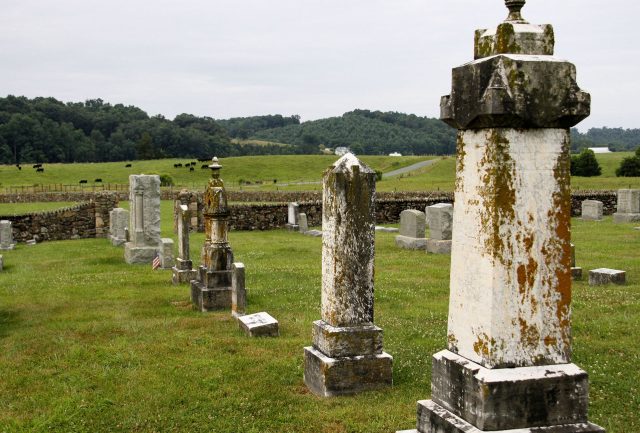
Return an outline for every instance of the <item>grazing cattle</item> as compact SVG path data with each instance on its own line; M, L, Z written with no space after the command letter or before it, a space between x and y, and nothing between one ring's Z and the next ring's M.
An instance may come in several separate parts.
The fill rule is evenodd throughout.
M38 168L37 167L36 172L44 172L44 168Z
M87 182L87 180L80 180L79 183L82 184L86 184Z
M194 167L189 167L191 168L188 170L193 171L195 170Z
M129 168L132 167L132 164L127 164L126 163L125 168Z
M194 161L190 162L191 167L192 166L194 166L198 163L195 161Z
M209 168L207 164L203 164L201 167L201 169L207 169Z
M15 166L20 170L22 170L22 167L19 165Z
M102 183L102 179L101 178L97 178L93 181L96 183Z
M178 163L177 166L178 167L183 167L183 164L182 163Z
M207 158L199 158L198 161L201 162L206 162L210 160Z
M174 168L177 168L178 166L178 164L174 164L176 163L173 164Z
M42 166L42 164L35 164L31 167L35 169L43 167Z

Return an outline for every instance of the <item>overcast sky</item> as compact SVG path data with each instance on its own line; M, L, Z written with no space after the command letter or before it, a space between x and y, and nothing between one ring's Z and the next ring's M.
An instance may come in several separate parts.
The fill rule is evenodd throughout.
M0 95L51 96L66 102L100 98L113 104L137 105L151 115L160 114L170 118L183 112L219 118L267 114L299 115L306 120L340 115L355 108L403 112L439 117L439 97L450 92L451 68L472 60L474 29L494 26L506 17L504 0L59 0L2 0L0 18ZM592 115L578 126L582 130L599 126L639 128L640 5L634 0L529 0L522 13L531 23L552 23L556 34L556 56L576 63L579 86L592 94Z

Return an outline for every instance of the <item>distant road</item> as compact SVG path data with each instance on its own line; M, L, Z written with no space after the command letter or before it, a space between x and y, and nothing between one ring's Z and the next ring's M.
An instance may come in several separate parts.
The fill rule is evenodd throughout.
M437 162L440 159L432 159L423 161L395 170L385 173L381 176L384 178L391 177L409 172L431 165Z

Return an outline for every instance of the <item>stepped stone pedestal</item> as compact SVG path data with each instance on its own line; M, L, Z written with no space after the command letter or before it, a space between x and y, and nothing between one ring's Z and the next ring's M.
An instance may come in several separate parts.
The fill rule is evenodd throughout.
M392 357L383 351L382 330L374 325L374 235L374 222L375 172L349 153L338 160L323 176L323 238L322 261L322 319L313 323L313 345L304 348L304 381L310 391L317 395L327 397L360 392L392 385Z
M441 99L441 119L458 129L455 198L453 225L447 348L433 356L431 400L419 401L417 407L417 431L421 433L478 433L482 432L527 433L600 433L605 431L587 420L588 378L586 373L571 362L570 140L569 128L589 115L590 97L576 85L574 65L553 57L554 36L551 25L536 26L525 22L520 12L525 0L505 0L509 13L507 20L494 29L476 31L475 60L453 70L452 94Z

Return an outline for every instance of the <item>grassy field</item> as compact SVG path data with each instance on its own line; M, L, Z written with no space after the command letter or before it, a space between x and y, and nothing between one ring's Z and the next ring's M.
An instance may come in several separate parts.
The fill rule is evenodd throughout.
M130 168L125 167L126 163L44 164L44 173L38 173L28 165L19 170L15 166L0 165L0 187L19 185L34 185L61 184L78 185L80 180L88 180L88 188L96 178L102 179L103 183L126 184L130 174L170 174L178 186L186 186L200 188L204 186L210 174L210 170L200 168L204 163L197 163L194 172L185 167L173 168L173 164L180 163L185 164L191 160L177 159L165 159L167 160L133 161ZM240 181L255 183L267 183L266 187L275 189L278 185L274 185L274 178L279 183L319 181L324 170L336 160L336 156L301 156L266 156L227 158L221 159L223 178L230 187L237 186ZM373 168L385 172L406 166L430 157L408 157L364 156L362 159Z
M200 162L192 173L187 168L173 168L174 163L185 163L189 160L134 161L131 168L126 168L124 163L76 164L45 164L45 173L37 173L31 168L25 166L20 172L13 166L0 166L0 188L10 186L67 184L76 185L80 179L88 179L87 190L92 188L94 179L101 178L104 183L127 184L129 174L170 174L177 185L197 189L203 189L210 172L201 168ZM222 176L229 189L260 190L320 190L321 173L336 160L335 156L319 156L269 156L226 158L221 161L223 165ZM379 181L377 187L379 191L414 191L435 190L452 191L455 177L455 157L439 157L437 164L408 173ZM604 171L601 176L588 178L582 177L572 177L572 189L614 190L621 188L640 188L640 178L615 178L615 171L623 157L632 156L631 151L596 155ZM432 157L406 157L362 156L363 160L372 167L383 172L394 170Z
M31 203L0 203L0 215L6 216L13 215L18 215L30 213L55 210L76 205L78 203L72 202L33 202Z
M249 339L241 333L227 311L202 314L191 310L187 286L171 286L169 271L151 271L149 266L129 266L123 262L123 251L103 239L51 242L4 252L5 269L0 278L0 432L190 432L303 433L390 432L415 426L415 401L429 397L432 354L445 347L449 268L449 257L395 249L393 234L379 233L376 237L376 323L385 330L385 350L394 357L394 385L391 389L342 398L322 399L309 394L303 383L303 346L311 344L311 322L320 318L321 239L277 230L266 232L231 232L230 239L237 260L246 263L249 312L267 311L280 321L281 337L276 339ZM591 389L590 419L613 433L634 433L640 431L640 343L636 335L640 314L640 231L633 230L633 225L613 225L609 216L603 222L572 221L578 266L588 269L607 267L627 270L627 286L589 287L585 281L575 283L573 302L574 362L590 373ZM171 203L162 202L162 235L171 237ZM196 258L204 236L196 233L191 241L191 256Z

